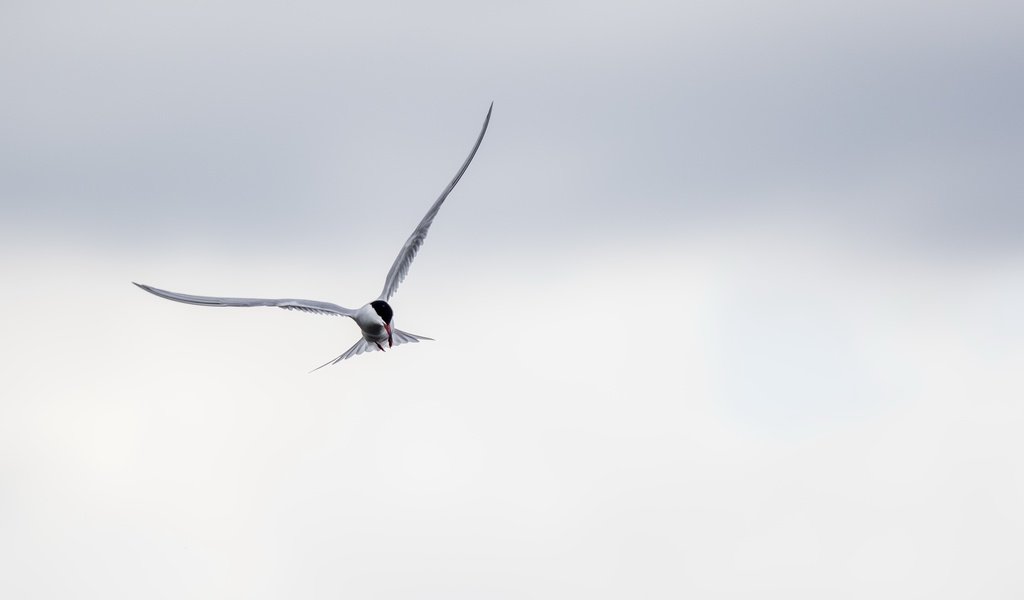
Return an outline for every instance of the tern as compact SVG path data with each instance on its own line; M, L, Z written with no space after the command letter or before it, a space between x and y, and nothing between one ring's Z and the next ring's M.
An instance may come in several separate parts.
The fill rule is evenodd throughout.
M423 244L432 223L444 202L466 171L475 156L487 130L493 107L493 101L486 115L480 132L469 154L455 175L444 189L402 247L387 274L382 291L377 298L357 309L352 309L328 302L290 298L274 299L202 296L173 292L133 282L138 287L157 296L178 302L202 306L227 307L242 307L267 306L318 314L351 317L361 329L361 338L341 355L313 370L315 371L369 351L385 351L385 341L388 348L398 345L433 339L402 331L394 327L394 312L388 301L395 293L407 274L413 260Z

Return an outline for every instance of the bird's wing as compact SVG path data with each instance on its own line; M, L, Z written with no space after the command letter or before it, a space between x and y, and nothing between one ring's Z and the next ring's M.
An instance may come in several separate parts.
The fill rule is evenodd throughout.
M135 283L140 288L159 297L179 302L201 306L236 307L269 306L320 314L348 316L353 317L356 311L328 302L298 299L231 298L223 297L199 296L166 291L146 285Z
M492 101L479 135L471 151L458 171L428 211L412 234L404 244L388 273L380 298L385 301L391 298L407 274L412 262L427 236L428 231L441 206L465 172L472 161L481 143L487 129L493 106Z
M356 343L345 352L336 358L312 370L311 373L326 366L336 364L344 360L361 354L367 352L374 352L379 351L376 345L370 342L361 337ZM424 340L434 341L430 338L417 335L395 329L393 329L393 343L396 346L406 343L417 343Z

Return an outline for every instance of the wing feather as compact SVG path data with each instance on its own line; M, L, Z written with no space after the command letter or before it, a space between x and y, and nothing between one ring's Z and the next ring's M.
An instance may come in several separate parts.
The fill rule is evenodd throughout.
M441 206L464 174L472 161L479 147L486 132L493 107L492 102L484 121L481 131L471 151L458 171L428 211L412 234L404 244L388 273L380 298L386 301L392 297L407 274L413 260L423 244L429 229Z
M311 300L297 299L273 299L220 297L192 295L173 292L133 282L138 287L154 295L173 301L202 306L229 307L241 307L268 306L319 314L347 316L352 317L356 311L332 303Z

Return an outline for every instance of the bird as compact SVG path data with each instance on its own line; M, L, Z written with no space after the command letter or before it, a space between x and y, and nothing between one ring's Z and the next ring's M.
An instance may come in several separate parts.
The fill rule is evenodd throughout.
M325 367L368 352L380 351L400 345L434 339L403 331L394 327L394 312L389 302L406 276L414 259L424 243L430 228L441 207L462 177L475 157L487 130L493 109L492 101L485 117L482 127L468 156L401 248L386 276L383 288L378 297L357 309L347 308L331 302L288 298L273 299L255 298L203 296L174 292L139 283L131 282L143 290L159 297L178 302L201 306L224 307L243 307L266 306L317 314L348 317L354 320L362 332L359 340L341 355L310 371L311 373Z

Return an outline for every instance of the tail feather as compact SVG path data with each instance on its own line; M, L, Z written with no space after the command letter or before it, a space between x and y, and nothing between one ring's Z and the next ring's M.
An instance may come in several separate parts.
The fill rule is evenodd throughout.
M395 346L404 343L417 343L422 340L433 341L433 338L418 335L392 328L392 336Z
M310 373L314 372L326 366L336 364L341 361L368 351L375 351L376 347L365 340L364 338L360 337L356 343L342 354L330 361L310 371Z
M342 354L334 359L310 371L310 373L314 372L326 366L336 364L346 359L368 352L374 352L379 351L377 345L368 341L361 337L356 343ZM433 338L413 334L393 328L392 333L393 344L396 346L406 343L417 343L420 341L434 341Z

